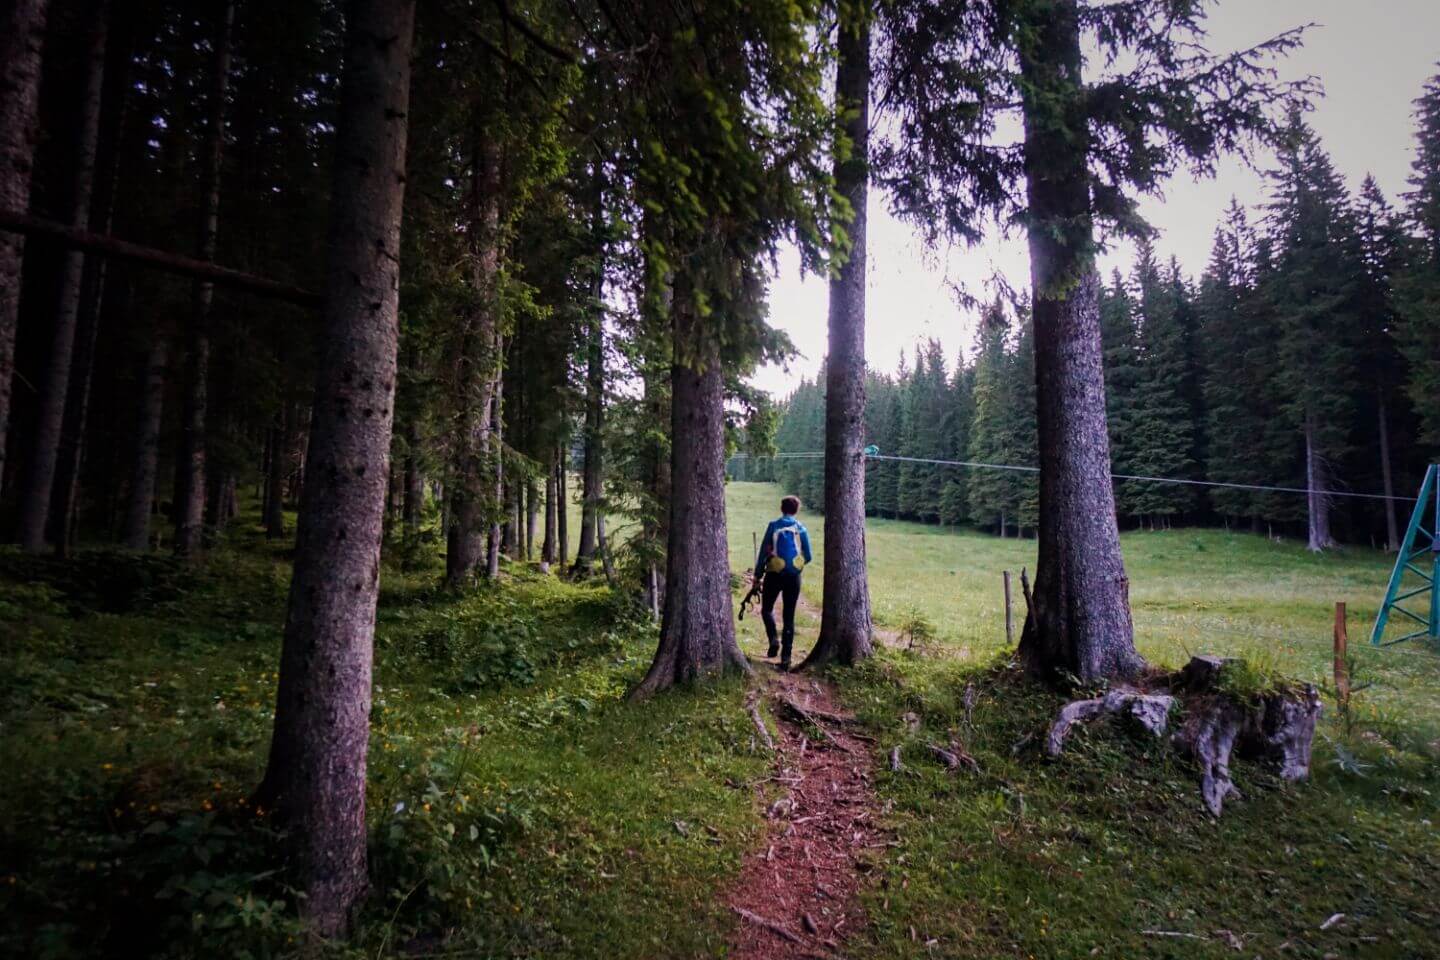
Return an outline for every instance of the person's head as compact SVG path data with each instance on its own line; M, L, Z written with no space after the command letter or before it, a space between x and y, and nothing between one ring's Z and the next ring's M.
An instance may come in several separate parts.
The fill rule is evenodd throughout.
M801 502L799 498L793 495L787 495L781 501L780 506L782 514L786 516L793 516L797 514L801 507Z

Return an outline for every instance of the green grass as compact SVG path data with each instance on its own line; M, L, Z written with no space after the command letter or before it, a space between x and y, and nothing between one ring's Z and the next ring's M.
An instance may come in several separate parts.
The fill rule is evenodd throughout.
M387 568L378 621L369 801L375 894L348 949L370 956L445 948L468 956L629 957L717 955L730 919L710 894L733 874L760 827L744 784L762 772L738 681L658 699L638 710L621 696L648 663L653 641L603 587L565 584L520 570L507 588L456 597L433 589L441 570L433 564L405 573ZM9 772L0 789L0 951L7 955L286 955L298 949L293 893L273 870L284 839L273 837L245 800L261 774L269 734L287 569L281 554L246 527L239 545L215 553L199 576L185 574L166 561L147 563L166 599L121 612L95 613L67 567L0 555L0 640L8 670L0 680L0 765ZM125 581L132 560L106 553L92 564Z
M1332 678L1334 602L1346 600L1357 683L1373 683L1358 703L1376 721L1435 739L1440 736L1440 656L1418 643L1377 649L1367 643L1394 557L1374 550L1348 548L1315 555L1296 542L1275 543L1261 536L1212 530L1123 533L1137 646L1151 661L1179 667L1196 652L1243 657L1273 672L1327 686ZM1022 566L1035 571L1035 540L1002 539L978 532L873 518L867 523L867 552L873 610L877 623L896 627L914 610L935 623L948 655L975 663L987 663L1005 647L1002 571L1013 572L1016 631L1025 616L1018 578ZM771 484L731 483L728 502L731 555L752 557L751 534L778 513L779 488ZM804 515L817 557L803 587L815 606L820 602L823 560L823 516Z
M1373 649L1365 642L1393 557L1353 548L1314 556L1297 544L1205 529L1123 534L1138 646L1150 660L1177 666L1199 651L1240 656L1263 671L1327 685L1331 674L1333 601L1348 601L1357 682L1373 684L1355 696L1353 727L1346 729L1329 698L1314 749L1314 778L1306 784L1284 785L1263 769L1243 762L1235 770L1243 796L1216 822L1201 807L1194 771L1163 743L1135 740L1106 724L1082 731L1056 763L1039 758L1034 739L1061 703L995 665L1005 651L1002 570L1034 569L1035 543L889 520L870 520L866 540L876 621L894 627L917 612L937 625L941 642L937 656L886 652L860 670L831 672L879 741L877 751L904 745L906 770L877 774L877 788L898 840L867 900L872 925L860 955L880 957L1220 957L1237 955L1219 930L1228 930L1245 946L1241 956L1425 957L1437 955L1439 860L1440 656L1420 646ZM781 491L772 485L735 483L728 498L732 556L750 553L749 531L774 516ZM959 735L980 764L980 775L949 774L925 758L924 744ZM813 607L820 602L824 518L806 517L818 558L804 585ZM981 691L972 729L963 726L962 693L971 682ZM1318 927L1335 912L1348 918L1323 933ZM909 712L922 724L913 734L902 719ZM1146 929L1207 938L1147 936ZM1017 627L1024 610L1016 583Z
M1193 771L1167 748L1103 724L1079 732L1056 763L1014 745L1043 728L1059 701L995 666L1005 647L999 571L1033 564L1034 543L874 520L868 539L875 612L889 627L920 615L939 630L930 654L886 653L860 670L831 673L883 751L902 743L907 769L875 774L878 804L897 842L866 884L867 925L844 950L852 957L1177 957L1233 955L1214 932L1232 930L1250 956L1431 957L1438 932L1436 715L1440 658L1420 648L1375 651L1356 643L1362 691L1349 727L1328 711L1316 743L1314 780L1287 786L1247 762L1235 770L1243 794L1217 823L1202 811ZM731 919L718 898L766 827L749 784L769 766L754 746L739 681L672 693L638 707L621 699L653 653L653 628L602 586L567 584L515 566L506 585L455 595L438 590L439 558L420 550L405 568L386 566L378 621L369 807L375 892L342 954L492 957L682 957L722 955ZM99 551L62 565L0 552L0 885L0 953L18 956L288 956L298 951L294 894L278 865L284 844L245 801L264 767L289 565L248 518L199 571ZM1264 671L1320 681L1329 675L1331 602L1350 601L1352 634L1362 642L1388 567L1386 556L1358 550L1314 557L1296 546L1210 530L1124 536L1140 648L1153 659L1178 665L1191 650L1243 655ZM734 570L752 565L751 535L776 513L778 488L734 483L727 506ZM947 774L925 760L923 744L959 734L981 764L979 776ZM820 565L807 578L798 649L814 638ZM973 730L962 728L960 698L967 683L981 689ZM764 652L757 615L739 626L748 653ZM1196 934L1206 940L1149 937L1152 928ZM822 563L823 521L806 517ZM1317 928L1333 912L1350 918L1324 933Z

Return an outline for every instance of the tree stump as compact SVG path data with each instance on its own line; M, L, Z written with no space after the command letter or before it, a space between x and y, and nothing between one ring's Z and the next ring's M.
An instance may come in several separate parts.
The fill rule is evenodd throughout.
M1210 813L1218 818L1228 797L1239 795L1230 776L1231 753L1273 764L1282 778L1291 782L1308 778L1314 730L1323 706L1317 689L1311 684L1285 684L1245 699L1222 689L1219 680L1232 659L1212 656L1196 656L1181 670L1158 681L1156 689L1116 688L1102 697L1071 702L1062 708L1047 735L1046 752L1051 758L1060 755L1066 737L1074 724L1113 714L1125 716L1155 736L1164 734L1171 709L1178 700L1184 705L1186 720L1171 739L1175 746L1195 759L1201 774L1201 795Z

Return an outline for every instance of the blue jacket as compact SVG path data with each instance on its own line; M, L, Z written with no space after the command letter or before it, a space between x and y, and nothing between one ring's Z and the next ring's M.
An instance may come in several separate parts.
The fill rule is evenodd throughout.
M806 529L792 516L781 516L767 526L764 537L760 540L760 547L756 562L754 574L757 579L764 575L773 547L774 534L779 529L790 526L797 527L801 553L806 564L812 561L811 547Z

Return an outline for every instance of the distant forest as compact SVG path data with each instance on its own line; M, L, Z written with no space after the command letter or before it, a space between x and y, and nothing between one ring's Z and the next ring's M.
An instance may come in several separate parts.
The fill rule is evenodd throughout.
M1349 191L1314 133L1298 117L1269 177L1269 198L1259 211L1248 212L1234 202L1215 231L1211 260L1197 283L1143 241L1129 276L1115 270L1100 297L1109 431L1114 473L1410 497L1440 444L1440 82L1432 80L1416 104L1417 146L1410 185L1397 211L1368 176L1356 195ZM1027 303L997 298L982 311L972 352L949 363L937 341L919 344L891 375L872 371L867 380L867 439L885 455L1032 466L1036 463L1034 356ZM1305 538L1317 550L1340 541L1392 546L1405 531L1409 502L1116 480L1116 498L1122 529L1209 523ZM866 504L870 514L1022 534L1037 525L1038 478L1030 473L876 460L867 467ZM774 445L781 454L824 450L824 374L802 384L783 403ZM818 508L824 496L821 459L732 459L733 478L776 480Z

